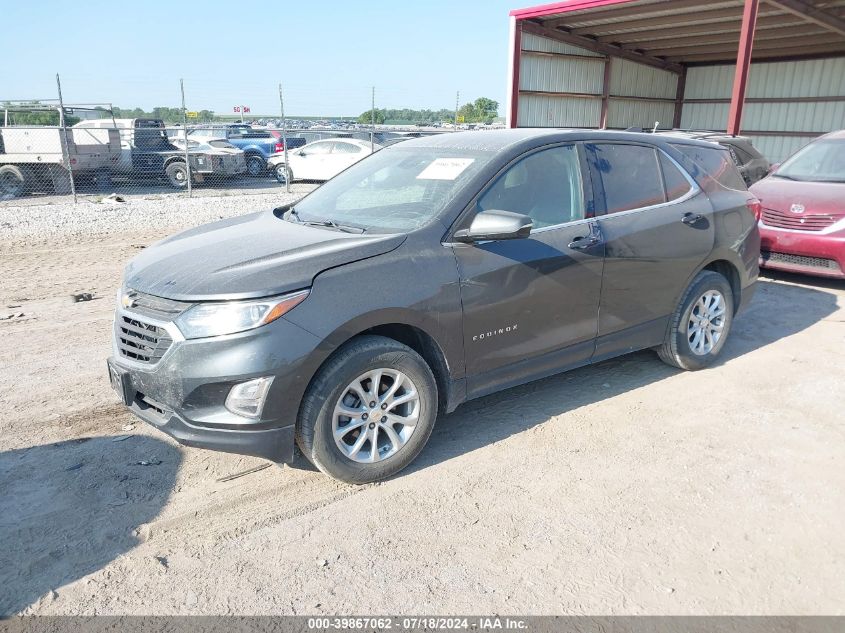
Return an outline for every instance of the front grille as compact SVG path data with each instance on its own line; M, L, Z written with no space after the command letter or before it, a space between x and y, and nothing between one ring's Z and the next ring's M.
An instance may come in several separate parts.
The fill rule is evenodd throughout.
M822 258L767 251L761 251L761 258L764 263L772 262L773 263L781 263L801 266L819 269L836 271L840 270L838 263L834 260Z
M806 213L783 212L771 209L764 208L762 215L763 223L768 226L772 227L803 231L820 231L831 226L839 219L829 214L825 215Z
M167 351L173 342L169 334L165 329L131 316L118 315L115 326L116 332L117 348L122 357L141 363L152 364L157 363Z

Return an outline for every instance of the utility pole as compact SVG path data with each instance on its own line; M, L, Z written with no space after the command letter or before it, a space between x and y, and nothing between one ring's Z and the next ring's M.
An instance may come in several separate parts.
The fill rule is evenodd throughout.
M456 132L458 128L458 113L459 107L460 91L457 91L456 99L455 118L455 124L454 126Z
M69 154L69 142L64 109L60 78L58 72L56 76L59 104L59 124L62 129L63 137L62 147L63 155L63 159L66 166L70 184L71 191L73 196L74 204L77 204L77 197L71 164Z
M187 177L187 186L189 198L192 197L191 169L189 159L189 147L187 127L187 112L185 102L184 81L180 78L180 86L182 101L183 122L183 126L185 146L185 161Z
M279 82L279 94L282 123L282 133L284 157L285 183L286 193L290 193L290 183L289 176L290 172L288 169L288 149L286 129L286 122L283 97L282 84Z
M374 144L375 122L375 86L373 86L372 89L371 117L371 153L375 152L374 151Z

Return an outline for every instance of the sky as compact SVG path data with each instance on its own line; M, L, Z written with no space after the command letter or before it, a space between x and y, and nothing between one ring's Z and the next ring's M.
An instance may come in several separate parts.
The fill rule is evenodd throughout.
M483 96L498 100L503 115L506 90L509 10L541 1L497 0L371 0L367 2L323 1L230 2L90 0L82 3L46 0L3 4L0 51L0 100L56 98L55 74L60 73L65 103L110 103L123 108L180 106L179 80L184 78L187 110L209 109L222 114L243 103L255 114L275 115L279 112L278 83L283 83L287 116L356 116L370 108L372 85L376 90L377 108L454 109L457 90L462 104Z

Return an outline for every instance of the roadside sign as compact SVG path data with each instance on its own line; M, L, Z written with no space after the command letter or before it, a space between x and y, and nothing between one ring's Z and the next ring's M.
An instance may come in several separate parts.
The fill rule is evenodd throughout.
M194 111L188 111L185 115L189 118L197 118L198 116L198 112Z
M457 116L457 122L460 123L464 123L465 121L465 116L461 115Z

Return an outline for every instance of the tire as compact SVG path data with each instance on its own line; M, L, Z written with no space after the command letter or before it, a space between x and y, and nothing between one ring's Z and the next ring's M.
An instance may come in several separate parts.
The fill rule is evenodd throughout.
M265 160L260 156L256 155L248 156L246 161L247 173L250 176L256 177L264 173L267 169Z
M368 335L355 338L337 351L320 369L307 390L300 409L296 432L297 443L305 456L322 472L343 482L354 484L371 483L394 475L413 461L427 442L435 424L438 408L438 397L436 383L431 370L422 357L409 347L389 338ZM372 394L372 379L364 376L381 376L378 400ZM354 417L344 415L338 411L361 412ZM416 421L409 426L393 420ZM350 429L335 440L336 430L342 433L343 429ZM374 452L371 437L376 437ZM357 391L350 388L357 384Z
M671 318L670 326L663 344L657 349L659 357L667 364L685 370L700 370L710 365L719 357L731 330L734 312L734 304L732 288L725 277L713 271L702 271L692 281Z
M284 184L293 180L291 171L282 163L279 164L274 167L274 175L276 179L279 183Z
M185 188L188 183L188 173L185 162L180 161L175 161L168 164L165 169L165 174L170 185L177 188Z
M32 176L28 169L24 167L18 167L14 165L5 165L0 168L0 196L12 198L22 196L27 192L27 188L32 186Z

